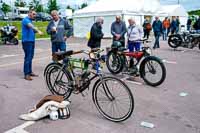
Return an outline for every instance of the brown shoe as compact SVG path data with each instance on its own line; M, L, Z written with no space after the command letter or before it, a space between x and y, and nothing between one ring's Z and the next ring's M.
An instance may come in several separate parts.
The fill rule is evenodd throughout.
M24 78L25 80L29 80L29 81L33 80L30 75L26 75Z
M34 77L38 77L40 75L34 74L36 73L31 73L30 76Z

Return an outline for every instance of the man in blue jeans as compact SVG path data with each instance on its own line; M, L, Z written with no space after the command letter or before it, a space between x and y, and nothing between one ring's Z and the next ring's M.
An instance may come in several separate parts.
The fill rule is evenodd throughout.
M25 54L24 61L24 70L23 68L24 74L24 78L29 81L33 79L32 78L31 76L39 76L34 73L33 74L32 67L32 60L34 56L35 40L35 33L42 35L43 33L35 27L34 26L32 23L32 20L34 20L36 16L36 12L34 10L30 10L27 17L25 17L22 21L22 46Z
M155 41L153 48L153 49L160 48L159 41L160 36L162 33L162 23L159 19L159 17L155 17L155 19L152 25L154 33Z
M56 10L52 10L54 11L51 11L52 20L49 23L46 30L49 35L51 35L52 49L52 56L55 52L62 51L66 51L66 39L72 35L73 31L73 29L69 22L59 17L58 12Z

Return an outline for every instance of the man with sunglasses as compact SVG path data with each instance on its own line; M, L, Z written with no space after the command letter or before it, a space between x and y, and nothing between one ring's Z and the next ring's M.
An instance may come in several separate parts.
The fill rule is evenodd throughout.
M24 74L24 79L31 81L32 79L32 77L36 77L39 76L32 72L32 60L34 56L35 42L35 33L38 33L40 35L44 34L34 26L32 22L35 18L36 16L36 12L32 9L30 10L29 11L28 16L23 19L21 25L22 23L22 45L25 56L24 59L24 66L23 70Z

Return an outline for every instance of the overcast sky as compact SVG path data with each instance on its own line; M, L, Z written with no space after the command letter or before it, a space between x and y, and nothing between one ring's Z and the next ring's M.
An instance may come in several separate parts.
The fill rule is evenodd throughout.
M200 9L200 0L160 0L161 4L177 4L178 2L184 6L186 10L191 10ZM97 1L95 0L57 0L59 4L59 6L67 7L65 6L68 5L80 5L85 2L87 2L91 3ZM47 0L39 0L43 2L43 3L47 3L49 1ZM9 1L16 1L14 0L2 0L9 3L11 2ZM26 1L33 1L31 0L23 0Z
M200 9L200 0L165 0L160 0L161 4L178 4L178 1L180 2L179 3L183 5L186 9L187 10L189 10ZM89 1L90 3L96 1L94 0L57 0L60 2L64 4L69 3L71 4L69 5L74 4L81 4L81 3Z

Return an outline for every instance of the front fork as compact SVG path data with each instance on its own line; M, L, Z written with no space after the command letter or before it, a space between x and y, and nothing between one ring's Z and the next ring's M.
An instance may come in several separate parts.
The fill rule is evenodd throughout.
M104 92L105 92L105 94L110 101L114 101L115 99L115 98L112 94L105 80L104 79L102 74L99 75L100 81L102 83Z

